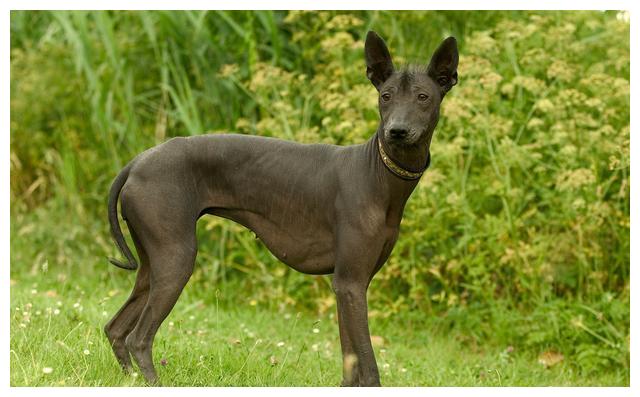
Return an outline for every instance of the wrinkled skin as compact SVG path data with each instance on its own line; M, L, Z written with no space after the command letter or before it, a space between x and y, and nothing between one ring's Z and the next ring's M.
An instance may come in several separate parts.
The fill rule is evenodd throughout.
M396 71L384 41L373 32L368 33L365 48L368 77L379 92L380 126L370 140L362 145L344 146L315 144L305 145L277 139L233 134L217 134L174 139L142 153L124 168L114 181L109 195L109 218L114 239L127 259L124 263L112 260L115 265L129 269L139 268L136 283L129 298L104 329L120 364L126 370L132 368L132 356L148 382L157 385L158 378L152 360L152 344L156 332L173 307L192 273L197 249L195 226L199 217L210 214L231 219L251 229L278 259L300 272L311 274L334 274L332 283L337 299L340 336L344 362L342 384L346 386L378 386L380 382L368 327L366 292L372 278L388 258L396 241L405 203L419 180L404 180L390 172L381 159L377 145L378 138L391 159L406 170L422 170L425 166L434 129L438 120L440 103L448 90L456 84L458 55L455 39L449 37L438 47L426 71ZM139 267L124 239L117 219L116 204L120 195L122 213L131 233L140 261Z

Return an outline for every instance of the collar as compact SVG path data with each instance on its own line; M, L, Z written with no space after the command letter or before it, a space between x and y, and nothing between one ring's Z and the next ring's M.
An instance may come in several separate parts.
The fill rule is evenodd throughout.
M395 162L388 156L384 150L381 140L377 136L376 138L378 145L378 150L381 158L386 167L395 175L402 179L409 180L414 180L419 179L429 166L430 164L430 152L427 153L427 158L426 163L423 169L419 172L415 172L407 170L402 167Z

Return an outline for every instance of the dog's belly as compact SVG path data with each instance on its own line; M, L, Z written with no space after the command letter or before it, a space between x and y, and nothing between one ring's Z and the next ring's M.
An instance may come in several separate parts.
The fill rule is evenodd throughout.
M211 208L205 212L230 219L252 230L256 235L278 259L297 271L308 274L329 274L334 272L334 241L332 231L309 227L305 231L300 223L275 222L255 213L248 211L217 208Z

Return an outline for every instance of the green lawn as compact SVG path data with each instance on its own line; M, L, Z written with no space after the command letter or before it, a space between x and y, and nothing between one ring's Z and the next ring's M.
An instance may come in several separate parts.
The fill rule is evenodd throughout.
M336 320L332 312L319 318L308 313L268 310L258 303L242 299L234 308L235 299L225 297L226 293L235 294L238 290L220 291L211 291L211 304L204 304L195 285L188 285L178 304L163 325L155 340L154 359L164 386L338 386L341 374L340 347ZM65 275L49 273L11 281L11 386L144 386L142 376L122 374L102 332L102 327L128 295L127 279L111 278L99 281L88 278L69 280ZM624 368L587 376L577 373L566 361L547 369L538 363L537 355L517 347L467 344L463 334L446 335L427 326L428 321L416 322L410 314L385 319L371 319L372 334L382 336L382 343L376 338L376 353L383 386L580 386L629 385L629 373Z

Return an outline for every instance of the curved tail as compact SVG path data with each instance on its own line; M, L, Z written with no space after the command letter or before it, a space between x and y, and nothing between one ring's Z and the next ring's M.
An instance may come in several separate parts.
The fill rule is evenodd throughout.
M118 197L123 186L128 178L133 162L130 162L116 177L111 187L108 199L108 214L112 236L121 252L126 258L129 263L124 263L112 258L108 258L110 262L114 265L124 269L131 270L137 269L138 264L127 244L122 233L118 220L117 207Z

